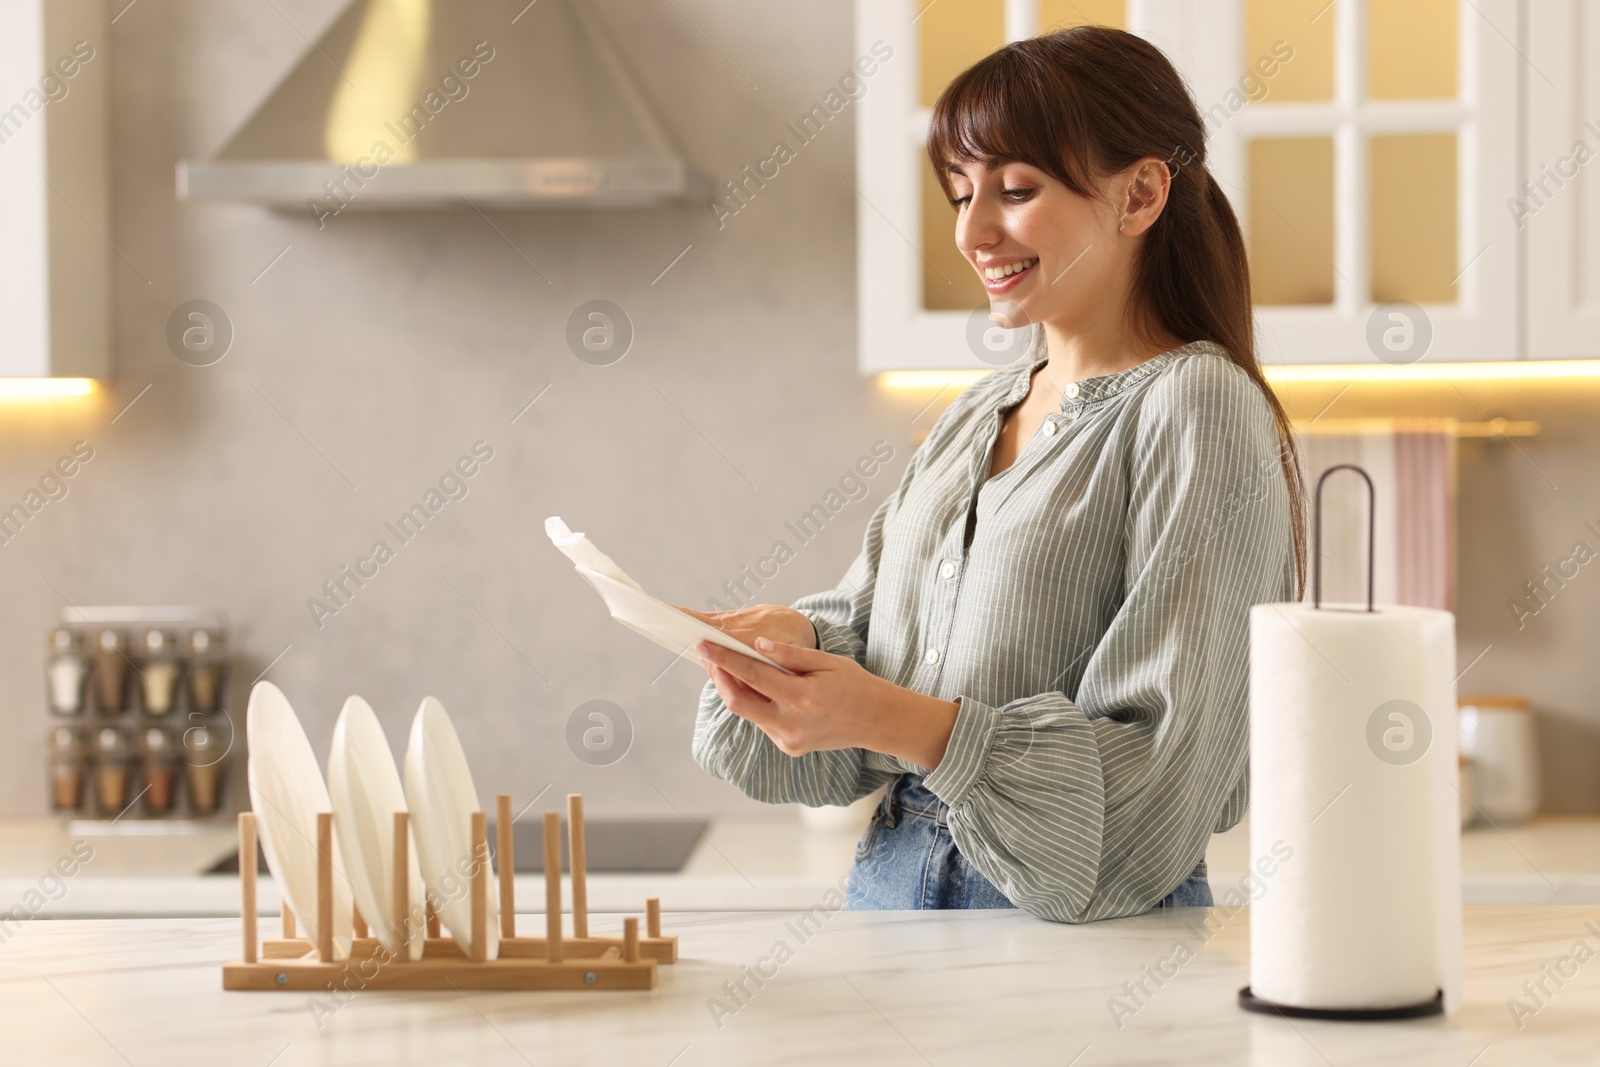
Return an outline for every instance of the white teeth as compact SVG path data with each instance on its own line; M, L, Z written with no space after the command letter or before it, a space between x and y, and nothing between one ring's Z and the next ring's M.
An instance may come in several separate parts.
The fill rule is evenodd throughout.
M1037 263L1037 259L1033 258L997 267L983 268L983 274L990 280L998 280L1028 268Z

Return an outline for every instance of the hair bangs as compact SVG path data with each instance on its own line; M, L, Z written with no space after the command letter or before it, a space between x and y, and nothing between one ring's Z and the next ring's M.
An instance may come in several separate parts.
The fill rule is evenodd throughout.
M927 156L947 197L954 197L948 167L957 162L978 163L990 169L1008 162L1024 163L1044 171L1081 196L1091 196L1093 168L1088 155L1088 132L1077 100L1060 80L1039 69L1011 45L988 56L960 74L942 91L933 108L927 140Z

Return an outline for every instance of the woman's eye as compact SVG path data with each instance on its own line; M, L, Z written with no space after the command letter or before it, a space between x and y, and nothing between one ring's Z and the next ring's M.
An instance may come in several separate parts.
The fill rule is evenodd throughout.
M1029 188L1022 188L1018 189L1008 189L1002 190L1002 195L1008 198L1010 203L1022 203L1030 199L1036 190ZM950 204L958 209L970 202L972 198L971 194L964 197L951 199Z

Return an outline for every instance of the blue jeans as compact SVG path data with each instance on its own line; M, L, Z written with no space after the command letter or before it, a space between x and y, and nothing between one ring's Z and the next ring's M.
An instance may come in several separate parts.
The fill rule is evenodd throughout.
M847 907L851 910L977 909L1014 908L1014 904L958 851L948 829L948 806L923 786L920 776L905 774L894 780L858 845L848 884ZM1203 857L1192 873L1155 907L1208 907L1214 904Z

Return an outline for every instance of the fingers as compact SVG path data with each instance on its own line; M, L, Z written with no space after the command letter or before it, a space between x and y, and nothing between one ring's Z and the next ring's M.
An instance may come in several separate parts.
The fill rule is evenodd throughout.
M716 688L729 710L763 729L772 722L776 714L777 706L758 691L752 689L727 672L712 664L707 669Z
M768 698L781 701L789 695L794 678L749 656L706 642L701 642L696 648L704 661L708 661Z
M838 659L833 654L783 641L775 642L768 638L759 637L754 640L755 648L770 659L793 671L806 672L827 668Z
M686 608L682 605L672 605L684 614L690 614L698 619L702 622L708 622L713 625L717 625L717 617L720 611L697 611L693 608Z

